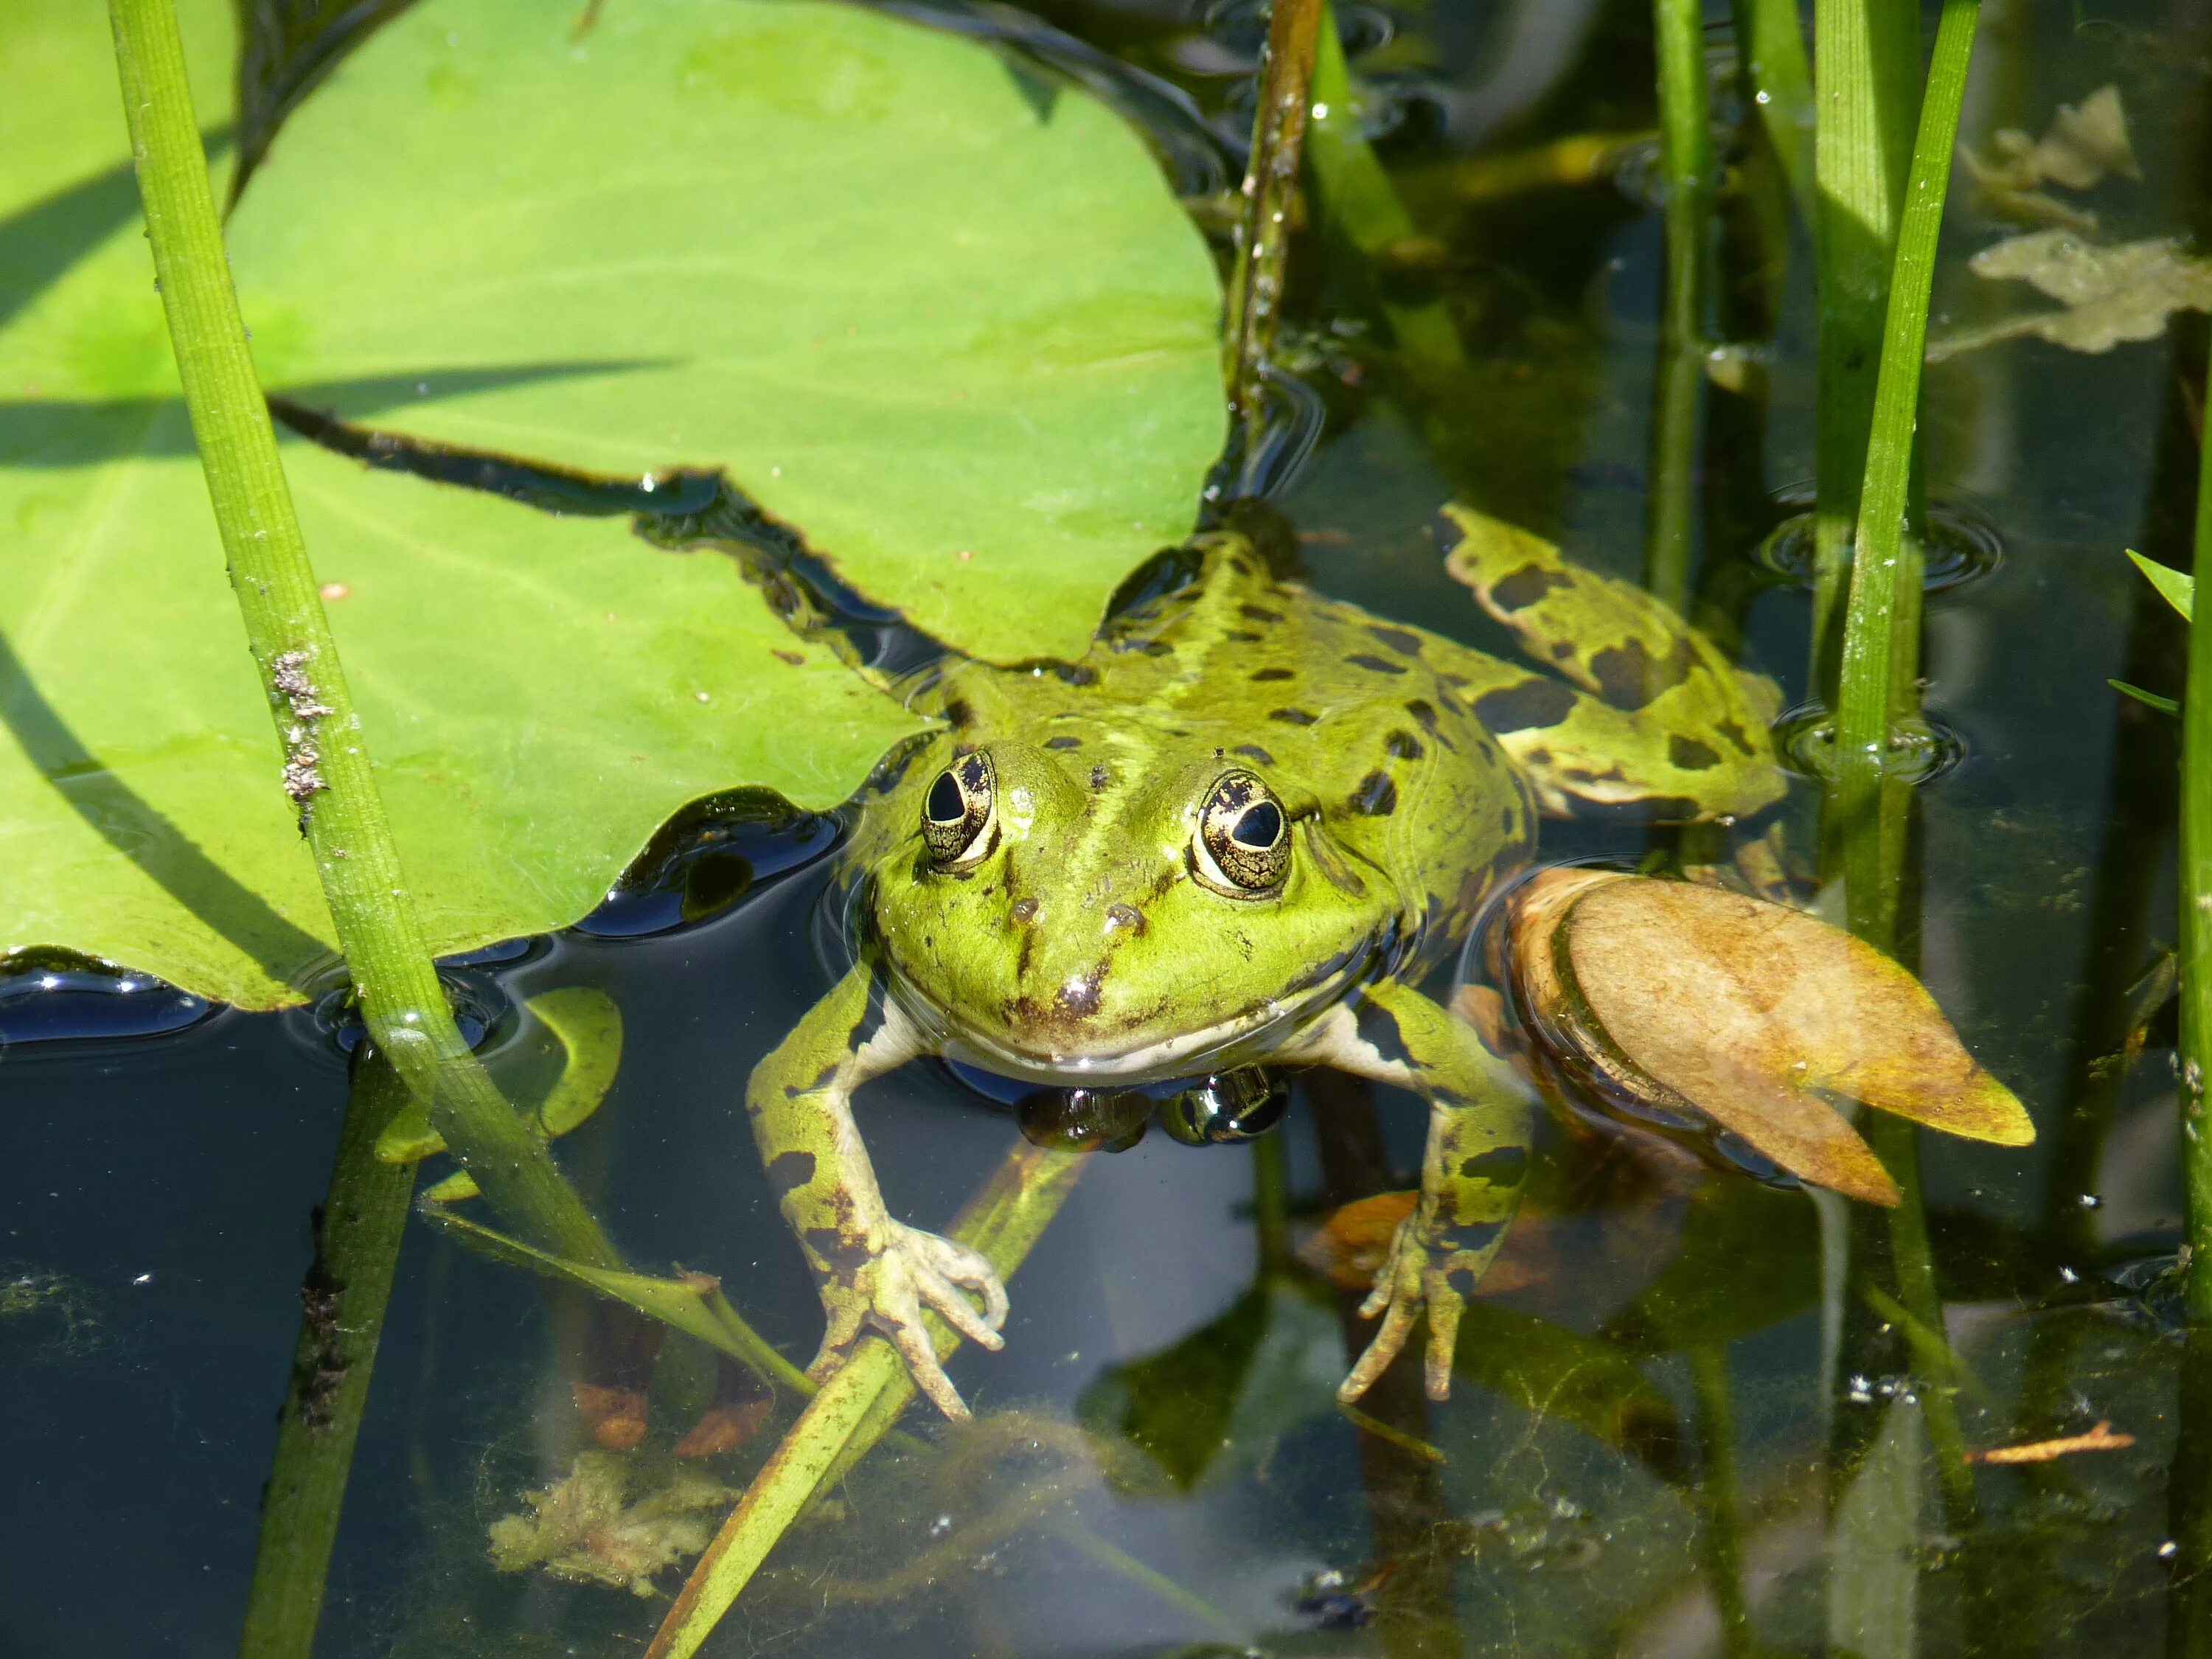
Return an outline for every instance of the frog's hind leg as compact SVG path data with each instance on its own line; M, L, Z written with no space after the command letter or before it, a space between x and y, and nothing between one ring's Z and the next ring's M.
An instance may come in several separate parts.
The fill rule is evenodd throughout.
M1465 690L1480 720L1533 778L1548 811L1565 812L1575 799L1612 805L1666 803L1668 817L1700 818L1749 814L1780 798L1785 789L1768 731L1780 708L1780 691L1771 680L1740 671L1711 641L1642 589L1573 565L1550 543L1498 520L1455 505L1444 512L1461 538L1448 549L1447 569L1471 588L1486 612L1515 633L1525 650L1580 690L1481 657Z
M1382 1318L1382 1325L1339 1389L1339 1398L1349 1402L1364 1393L1401 1351L1424 1310L1430 1325L1424 1379L1430 1399L1448 1398L1456 1334L1466 1301L1502 1246L1527 1172L1534 1120L1530 1091L1504 1059L1488 1050L1474 1028L1407 986L1387 982L1366 988L1355 1005L1337 1006L1310 1035L1297 1057L1413 1091L1428 1100L1431 1113L1419 1203L1396 1232L1361 1316Z
M922 1310L933 1309L965 1337L992 1351L1000 1348L1008 1300L998 1274L978 1253L960 1243L898 1222L889 1214L851 1110L851 1097L862 1084L926 1052L922 1039L865 963L854 969L755 1069L747 1085L746 1105L759 1152L784 1216L814 1273L828 1326L810 1375L825 1377L870 1328L889 1336L921 1389L951 1419L969 1414L938 1359ZM984 1303L981 1313L963 1292L973 1292Z

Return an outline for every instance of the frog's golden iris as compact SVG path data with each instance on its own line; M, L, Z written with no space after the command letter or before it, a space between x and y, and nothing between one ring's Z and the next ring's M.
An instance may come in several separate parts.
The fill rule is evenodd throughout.
M753 1073L747 1104L772 1182L816 1276L829 1319L818 1370L872 1328L891 1337L925 1392L950 1414L965 1410L936 1358L921 1311L933 1307L970 1339L995 1349L1006 1299L994 1272L973 1250L894 1220L884 1207L849 1107L861 1084L927 1053L1066 1088L1130 1087L1275 1063L1331 1066L1418 1092L1431 1109L1420 1203L1400 1230L1368 1307L1384 1323L1344 1386L1347 1399L1364 1390L1428 1313L1427 1386L1443 1397L1461 1307L1500 1243L1528 1164L1530 1103L1521 1079L1419 986L1462 943L1477 908L1532 855L1536 811L1593 801L1686 819L1754 811L1782 793L1767 734L1779 697L1639 591L1570 566L1549 545L1481 515L1451 512L1452 564L1491 614L1571 685L1274 580L1241 538L1203 537L1182 555L1189 579L1109 621L1080 664L1008 667L957 661L940 672L920 704L945 725L881 797L865 802L847 856L869 897L860 962Z

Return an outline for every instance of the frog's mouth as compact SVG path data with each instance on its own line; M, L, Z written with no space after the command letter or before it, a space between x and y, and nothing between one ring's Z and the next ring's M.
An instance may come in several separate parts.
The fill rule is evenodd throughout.
M931 1045L941 1056L1004 1077L1064 1087L1152 1084L1252 1065L1289 1051L1312 1022L1372 975L1379 963L1372 951L1362 951L1300 986L1249 1010L1198 1029L1141 1036L1116 1043L1114 1033L1093 1030L1077 1022L1040 1020L1020 1033L987 1027L931 998L895 969L888 975L892 994L908 1019L927 1035Z

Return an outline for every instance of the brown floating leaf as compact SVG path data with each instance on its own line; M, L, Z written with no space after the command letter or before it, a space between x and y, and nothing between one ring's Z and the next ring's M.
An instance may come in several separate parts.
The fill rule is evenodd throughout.
M2153 339L2163 332L2172 313L2183 309L2212 310L2212 259L2190 257L2178 241L2159 240L2103 246L2067 230L2047 230L2007 240L1984 250L1968 263L1976 276L2024 281L2068 307L2064 311L2030 313L1929 343L1927 360L1936 362L2005 339L2031 334L2074 351L2105 353L2121 342Z
M1965 1454L1963 1461L1968 1464L2008 1465L2047 1462L2062 1456L2086 1451L2124 1449L2136 1444L2134 1436L2113 1431L2109 1420L2100 1420L2093 1429L2082 1434Z
M1545 873L1528 884L1515 921L1516 965L1523 999L1548 1047L1574 1054L1611 1085L1662 1108L1692 1107L1802 1179L1877 1203L1895 1203L1897 1189L1867 1146L1825 1098L1840 1095L1954 1134L2012 1146L2033 1140L2033 1127L2015 1097L1968 1055L1930 995L1901 966L1843 932L1789 908L1697 884L1573 870Z

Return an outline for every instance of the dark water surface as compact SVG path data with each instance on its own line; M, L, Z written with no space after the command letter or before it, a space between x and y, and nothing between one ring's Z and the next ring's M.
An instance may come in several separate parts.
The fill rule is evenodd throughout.
M2177 691L2179 634L2119 556L2126 545L2184 566L2203 333L2200 321L2096 357L2015 341L1933 368L1928 385L1929 493L1990 532L2002 562L1929 600L1927 701L1960 756L1921 795L1917 958L1961 1035L2034 1114L2039 1143L2020 1152L1923 1137L1929 1230L1953 1359L1899 1327L1880 1218L1548 1126L1510 1277L1472 1312L1453 1401L1431 1407L1402 1364L1348 1419L1332 1390L1364 1340L1345 1292L1264 1243L1275 1168L1293 1248L1337 1205L1411 1182L1423 1127L1417 1102L1310 1073L1264 1151L1146 1140L1092 1165L1014 1282L1006 1352L952 1362L979 1421L879 1449L785 1540L708 1650L720 1655L1231 1655L2150 1654L2167 1650L2173 1512L2205 1499L2171 1487L2180 1345L2166 1269L2179 1238L2171 1012L2127 993L2171 940L2174 726L2110 691L2108 676ZM1 988L0 1654L37 1657L234 1651L311 1237L347 1093L345 1055L315 1018L156 1009L165 1036L57 1041L76 1004ZM1469 199L1470 160L1577 133L1651 128L1649 10L1630 3L1454 4L1346 12L1390 161L1427 241L1382 275L1323 236L1297 244L1290 315L1320 441L1269 510L1321 589L1480 643L1490 637L1427 530L1438 505L1459 498L1555 536L1582 562L1632 578L1643 569L1662 231L1632 161L1619 178ZM418 1224L409 1234L341 1531L319 1651L328 1655L617 1655L640 1651L666 1605L604 1586L493 1571L485 1531L588 1444L568 1396L579 1309ZM598 987L623 1010L626 1058L609 1103L561 1152L633 1262L713 1272L757 1329L804 1364L821 1315L736 1109L747 1073L829 984L816 915L830 862L802 860L738 896L726 866L685 924L671 900L473 969L495 1066L526 1066L526 998L560 986ZM1812 476L1810 252L1801 228L1744 256L1722 313L1742 351L1705 392L1698 605L1805 702L1808 596L1756 557ZM2090 197L2112 240L2182 234L2199 223L2212 24L2204 5L1988 3L1964 130L1972 145L2117 82L2145 177ZM1051 21L1196 100L1183 116L1155 88L1128 94L1202 188L1209 147L1247 118L1255 13L1239 5L1057 6ZM1009 1115L935 1066L872 1085L860 1115L894 1214L939 1226L1013 1140ZM2078 1433L2107 1420L2133 1447L1975 1475L1973 1514L1948 1510L1928 1442L1927 1401L1942 1389L1977 1449ZM1957 183L1936 332L2042 303L1966 274L1964 258L2008 232ZM1414 370L1382 348L1376 299L1446 308L1468 361ZM671 1341L638 1479L659 1479L706 1387L702 1361ZM1724 7L1709 29L1741 226L1781 189L1769 155L1737 143ZM1547 829L1547 855L1636 860L1667 841L1633 823ZM1802 777L1778 817L1808 855L1818 836L1818 785ZM764 1437L705 1467L739 1487L793 1409L783 1401Z

